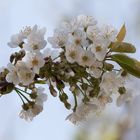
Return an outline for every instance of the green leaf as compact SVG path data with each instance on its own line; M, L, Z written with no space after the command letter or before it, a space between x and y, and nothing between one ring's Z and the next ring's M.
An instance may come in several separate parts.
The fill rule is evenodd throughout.
M129 73L136 77L140 78L140 62L135 59L131 58L126 55L122 54L115 54L111 56L112 60L116 62L125 70Z
M126 33L126 29L125 24L121 27L120 31L117 36L117 41L122 42L124 40Z
M135 53L136 51L136 49L132 44L124 42L116 42L112 44L111 47L111 51L115 52L126 53Z

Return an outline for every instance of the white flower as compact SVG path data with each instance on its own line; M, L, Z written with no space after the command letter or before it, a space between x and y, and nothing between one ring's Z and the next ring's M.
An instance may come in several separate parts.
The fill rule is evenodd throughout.
M28 66L28 67L32 69L34 73L39 74L39 72L40 68L44 66L45 62L45 61L42 54L40 52L34 53L32 53L28 52L25 57L26 63Z
M66 117L66 120L68 120L74 124L75 125L83 121L83 117L82 119L83 116L80 116L76 114L78 113L74 112L70 114Z
M88 71L93 77L98 78L100 77L102 73L102 69L103 65L102 62L96 61L89 67Z
M113 72L105 72L102 77L102 80L100 84L100 88L104 90L106 93L107 94L112 94L113 92L116 93L118 92L119 87L123 87L124 85L124 81L123 77L117 75L116 72L112 71Z
M87 36L93 43L93 44L97 45L96 46L100 44L102 40L102 36L100 34L100 29L99 31L98 27L94 26L89 26L87 29L86 34L87 32Z
M20 32L23 36L24 38L28 38L26 37L32 32L32 28L29 26L27 26L23 28L24 29L20 31L22 32Z
M64 21L60 26L60 28L67 32L68 33L72 33L76 31L78 28L79 30L80 25L79 27L80 23L76 20L78 19L75 18L70 21Z
M32 30L31 32L27 37L27 43L23 45L23 48L28 51L39 51L45 47L47 43L45 39L44 41L44 35L46 31L46 29L44 28L40 29L39 30L37 25L36 25L35 25Z
M71 114L67 116L66 120L68 120L72 122L73 124L77 124L82 122L85 121L87 120L85 119L89 119L87 118L91 116L90 115L94 114L98 110L98 106L95 104L90 103L84 104L83 103L77 107L76 112L74 112Z
M103 61L107 53L107 48L102 46L96 46L93 44L92 44L88 47L90 47L91 51L95 56L97 60L102 61Z
M77 17L77 21L78 21L81 26L82 24L82 27L87 28L89 26L93 26L97 24L97 21L91 16L80 15Z
M43 104L36 104L36 103L33 105L32 112L34 115L35 116L39 114L43 111Z
M37 98L35 100L35 104L27 110L25 110L23 109L20 114L19 116L23 119L25 119L27 121L32 121L34 117L35 117L43 111L43 103L47 100L47 96L44 92L44 88L40 87L37 88L32 92L36 92L37 94Z
M103 27L102 25L101 32L103 39L102 45L108 47L112 41L113 42L116 41L117 31L114 27L108 25L104 25Z
M84 66L90 66L94 63L92 62L95 62L96 59L95 58L93 54L89 51L84 50L80 52L79 53L79 60L78 61L79 65Z
M66 49L66 51L65 55L68 62L71 63L77 62L77 61L79 58L79 54L80 48L78 49L77 47L71 46L67 46Z
M86 39L86 33L85 32L80 30L75 30L77 31L73 32L73 34L69 34L68 39L68 43L76 45L74 46L77 47L82 47L80 46L84 47L87 47L88 45L88 41Z
M17 33L19 34L12 35L11 38L11 42L8 43L8 45L12 48L20 47L19 46L22 42L23 44L24 38L24 37L22 33Z
M118 99L117 97L117 102L116 102L118 107L119 106L120 106L127 102L129 102L133 101L133 99L138 95L134 93L134 90L130 89L127 88L126 91L126 93L119 95Z
M22 109L19 115L19 117L26 120L27 121L32 121L34 118L35 117L40 113L41 113L43 109L43 105L39 104L34 103L36 104L32 105L34 106L32 107L27 110Z
M18 61L16 65L18 77L19 77L20 81L23 85L28 85L32 83L34 78L35 74L27 65L26 63L22 61Z
M60 48L65 46L67 42L67 36L68 36L66 32L65 31L56 29L54 33L53 37L49 37L48 40L49 43L53 45L51 46L54 48Z
M43 101L44 103L47 99L47 96L44 92L45 89L42 87L37 87L39 88L35 88L37 89L35 90L37 94L37 98L35 100L36 104L43 105Z
M26 120L27 121L32 121L35 116L32 111L32 109L30 109L26 110L22 109L19 115L19 117Z
M100 104L100 108L103 110L105 107L107 103L112 103L112 98L110 96L106 95L107 94L103 91L99 91L101 92L98 94L100 94L98 98Z
M7 82L12 83L15 85L18 85L20 82L17 72L17 68L11 63L10 62L7 66L7 68L9 72L6 76L6 78Z

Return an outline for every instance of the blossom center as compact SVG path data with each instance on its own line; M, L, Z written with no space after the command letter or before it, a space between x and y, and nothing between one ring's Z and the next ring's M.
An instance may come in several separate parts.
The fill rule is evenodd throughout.
M87 56L83 56L82 59L84 62L88 61L88 57Z
M31 78L31 73L26 73L26 77L29 78Z
M81 40L80 39L76 39L75 42L76 45L80 45L81 44Z
M38 49L38 45L33 45L33 50L37 50Z
M76 56L76 52L75 51L71 51L69 55L70 57L74 59Z
M97 46L96 48L96 52L100 52L102 50L101 46Z
M36 59L35 58L32 62L33 65L38 65L38 60Z

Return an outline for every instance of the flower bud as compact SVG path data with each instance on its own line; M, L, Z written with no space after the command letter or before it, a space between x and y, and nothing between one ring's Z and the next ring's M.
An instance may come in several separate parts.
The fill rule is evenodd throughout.
M125 77L125 75L126 77L128 73L127 72L127 71L124 70L121 74L121 76Z
M125 94L126 92L126 88L124 87L120 87L118 91L120 94Z
M67 102L64 103L65 106L68 110L71 109L71 104Z
M14 89L15 85L14 87L14 84L5 82L2 83L1 81L0 86L0 94L3 95L11 93Z
M28 110L29 108L29 104L23 104L22 107L24 110Z
M50 85L50 87L49 87L51 95L55 97L57 96L57 93L53 86L54 85Z
M104 63L104 68L109 71L112 71L114 67L115 66L109 63Z
M15 54L12 54L10 57L10 62L12 63L13 62L15 58Z
M36 92L32 92L30 95L31 99L36 99L37 97L37 93Z

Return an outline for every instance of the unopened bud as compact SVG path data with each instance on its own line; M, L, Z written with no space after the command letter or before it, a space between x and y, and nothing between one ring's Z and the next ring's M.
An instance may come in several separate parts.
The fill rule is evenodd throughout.
M120 94L125 94L126 92L126 88L124 87L120 87L118 91Z
M36 92L32 92L30 95L31 99L36 99L37 97L37 93Z
M67 102L64 103L65 106L68 110L71 109L71 104Z
M29 104L24 104L23 103L22 108L27 111L29 108Z
M49 87L51 95L55 97L57 96L57 93L53 86L54 85L50 85L50 87Z
M114 67L115 66L109 63L104 63L104 66L106 70L111 71L113 70Z
M15 54L12 54L10 57L10 62L12 63L13 62L15 58Z
M126 77L128 73L127 72L127 71L124 70L121 74L121 76L125 77L125 75Z

